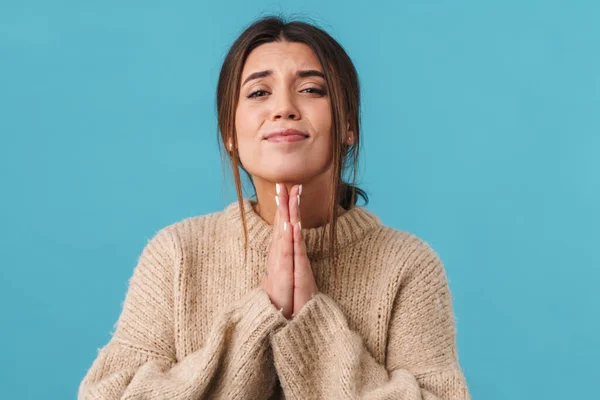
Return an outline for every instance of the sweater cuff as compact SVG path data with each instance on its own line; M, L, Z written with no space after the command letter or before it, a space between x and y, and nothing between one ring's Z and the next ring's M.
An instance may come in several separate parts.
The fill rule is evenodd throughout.
M348 329L346 317L332 298L322 292L318 292L307 302L296 316L281 328L271 334L271 342L276 360L280 365L285 364L298 372L308 367L320 356L327 354L332 340L339 339L340 334Z
M251 290L238 300L236 305L232 311L232 318L235 323L243 325L250 325L248 328L253 325L260 331L264 333L271 333L277 328L286 324L287 320L280 309L278 311L271 301L268 295L261 286Z

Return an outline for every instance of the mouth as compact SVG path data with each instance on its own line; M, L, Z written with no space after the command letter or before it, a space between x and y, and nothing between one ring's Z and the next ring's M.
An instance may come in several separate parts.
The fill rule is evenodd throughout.
M285 143L296 142L304 140L310 137L308 133L296 129L286 128L282 128L271 131L263 136L263 140L270 141L268 142Z

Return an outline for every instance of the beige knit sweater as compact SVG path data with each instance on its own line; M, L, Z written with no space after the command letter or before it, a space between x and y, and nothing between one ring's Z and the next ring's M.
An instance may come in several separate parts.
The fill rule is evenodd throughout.
M78 399L277 399L471 399L458 358L452 300L443 264L433 249L415 235L383 225L375 215L362 207L355 207L339 217L337 235L340 260L336 264L340 281L333 281L333 268L319 248L322 230L328 232L329 226L302 230L319 291L289 322L273 305L260 285L266 265L272 229L253 209L251 199L244 199L249 233L249 254L244 265L243 232L237 201L222 211L188 218L159 230L144 248L129 283L129 288L111 339L99 352L79 387Z

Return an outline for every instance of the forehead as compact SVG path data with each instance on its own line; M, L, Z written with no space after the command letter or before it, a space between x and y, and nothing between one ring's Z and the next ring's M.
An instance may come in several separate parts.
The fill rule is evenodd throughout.
M244 76L249 73L269 69L275 72L284 70L313 69L322 71L321 66L316 56L310 47L303 43L287 42L283 41L281 42L272 42L260 45L254 49L248 56L245 63L242 74Z

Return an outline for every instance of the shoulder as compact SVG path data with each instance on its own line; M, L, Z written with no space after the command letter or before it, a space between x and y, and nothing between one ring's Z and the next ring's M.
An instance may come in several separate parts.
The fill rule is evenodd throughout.
M169 242L173 250L189 250L190 247L196 247L200 244L214 239L224 227L225 212L221 210L200 215L190 216L171 223L159 229L149 241L150 245L164 244Z
M206 232L210 232L217 228L224 215L223 211L216 211L200 215L190 216L175 222L163 228L181 237L185 237L190 235L201 234Z
M373 248L382 254L390 258L398 261L403 260L412 260L416 261L425 258L435 258L439 259L439 255L429 242L413 233L405 230L395 228L381 223L377 228L372 230L367 240Z
M438 253L429 242L414 233L392 227L381 223L380 226L373 230L366 241L370 253L379 258L380 264L388 277L400 283L416 279L432 279L438 282L443 282L447 280L443 263Z

